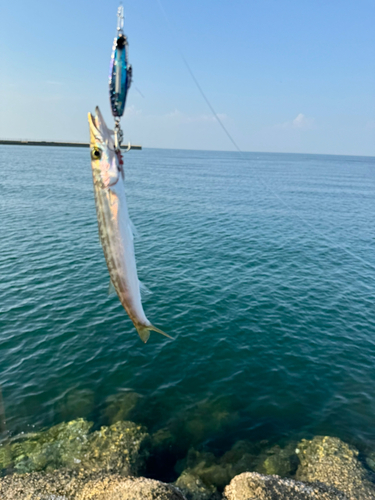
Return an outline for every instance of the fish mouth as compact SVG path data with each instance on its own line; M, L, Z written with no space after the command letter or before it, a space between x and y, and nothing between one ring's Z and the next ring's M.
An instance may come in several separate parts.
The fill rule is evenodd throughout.
M90 112L89 114L88 112L88 118L91 136L94 136L96 140L102 141L101 140L103 139L103 135L102 130L103 129L102 124L103 123L105 124L103 119L98 106L95 109L95 115Z
M97 143L102 143L103 139L102 135L99 130L96 118L92 113L88 113L88 118L90 134L90 141L91 145L95 145Z
M92 146L98 143L102 145L102 147L107 147L111 150L114 150L114 146L113 131L108 129L103 117L98 106L95 109L95 114L88 113L88 118L90 133L90 145Z

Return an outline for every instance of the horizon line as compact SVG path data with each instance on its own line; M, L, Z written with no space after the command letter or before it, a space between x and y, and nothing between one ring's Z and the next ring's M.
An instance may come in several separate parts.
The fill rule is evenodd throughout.
M0 145L17 145L28 146L67 147L89 147L89 143L85 142L50 140L7 139L0 139ZM332 156L355 157L375 158L375 155L357 154L318 153L300 152L261 151L242 151L242 153L259 154L282 154L305 155ZM130 149L140 150L143 149L149 149L193 151L222 152L240 154L237 150L233 149L231 150L225 149L221 150L211 149L182 148L146 146L131 144ZM126 148L129 144L122 144L122 148Z

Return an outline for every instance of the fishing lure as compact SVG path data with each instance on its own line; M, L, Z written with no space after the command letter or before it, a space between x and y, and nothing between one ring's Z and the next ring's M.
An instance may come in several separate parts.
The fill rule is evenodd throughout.
M124 112L125 108L127 93L130 87L132 79L132 67L128 62L128 43L126 35L123 33L124 17L124 12L122 4L118 9L117 15L118 19L117 28L117 35L114 40L111 59L109 81L109 90L111 107L112 113L115 119L115 145L116 149L120 149L123 136L120 124L120 120Z

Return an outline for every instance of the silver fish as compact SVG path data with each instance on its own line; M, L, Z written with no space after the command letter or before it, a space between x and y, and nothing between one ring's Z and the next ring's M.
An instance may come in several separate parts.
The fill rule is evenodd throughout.
M166 333L152 325L145 315L141 301L140 284L137 273L132 230L126 202L123 163L121 154L115 151L113 132L108 129L97 106L94 117L90 112L88 118L90 130L90 142L91 160L99 235L112 284L122 304L137 330L139 335L143 342L147 342L151 330L158 332L170 338Z

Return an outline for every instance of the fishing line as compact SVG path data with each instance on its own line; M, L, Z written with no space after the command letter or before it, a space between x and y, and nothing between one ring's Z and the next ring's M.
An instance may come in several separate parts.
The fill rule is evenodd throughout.
M140 91L138 87L134 87L135 90L140 94L142 98L146 98L145 97L141 91Z
M210 110L216 120L236 150L239 155L244 161L249 162L244 153L240 148L220 118L202 88L191 68L185 56L178 43L178 38L175 30L171 23L167 14L160 0L156 0L165 20L175 42L175 45L191 77L197 88ZM330 243L334 247L340 250L374 270L375 270L375 266L361 257L336 242L326 234L320 231L312 224L305 219L276 192L270 187L264 179L255 173L255 175L260 183L285 207L291 212L305 225L312 229L313 232ZM374 279L375 279L375 276L370 276Z

